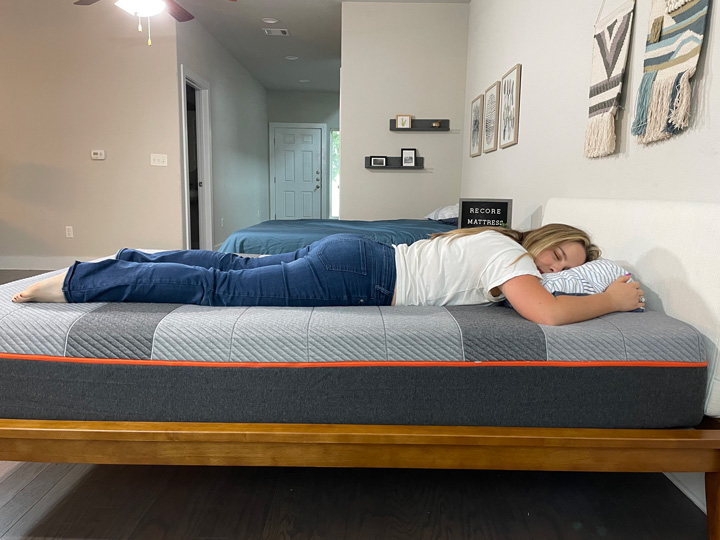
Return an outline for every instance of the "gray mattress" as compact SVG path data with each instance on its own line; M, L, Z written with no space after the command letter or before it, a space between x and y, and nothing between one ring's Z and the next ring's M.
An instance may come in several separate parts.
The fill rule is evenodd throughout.
M702 420L706 378L706 359L700 334L689 325L659 313L617 313L573 325L550 327L529 322L506 306L425 307L219 308L173 304L12 304L9 297L40 277L0 286L0 417L38 419L226 422L269 422L635 428L690 427Z

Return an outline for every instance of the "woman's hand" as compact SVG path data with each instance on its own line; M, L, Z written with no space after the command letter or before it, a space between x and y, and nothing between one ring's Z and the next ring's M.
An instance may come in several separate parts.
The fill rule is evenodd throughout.
M586 296L577 296L563 295L556 297L544 289L537 277L530 275L523 275L510 279L498 287L517 312L525 318L539 324L555 326L587 320L616 311L631 311L646 304L638 302L643 293L638 282L626 283L630 276L622 276L612 283L605 292Z
M644 292L641 288L640 282L635 282L627 283L631 275L625 275L618 278L607 288L605 292L610 298L615 311L631 311L638 308L645 307L645 302L640 302L640 299L644 296Z

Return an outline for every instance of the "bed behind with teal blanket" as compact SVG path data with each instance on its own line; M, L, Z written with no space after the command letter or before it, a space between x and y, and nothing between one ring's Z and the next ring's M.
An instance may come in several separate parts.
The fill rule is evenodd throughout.
M452 225L429 219L408 219L364 221L321 219L308 219L304 220L270 220L236 231L227 238L218 251L227 253L274 254L292 251L301 248L329 235L340 233L351 233L360 234L380 242L391 244L410 244L418 240L426 238L431 234L456 229L456 225Z

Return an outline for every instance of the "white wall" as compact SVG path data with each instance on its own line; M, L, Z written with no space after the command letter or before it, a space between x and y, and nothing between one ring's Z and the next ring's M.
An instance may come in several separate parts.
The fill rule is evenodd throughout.
M212 162L213 184L213 245L216 249L227 236L236 230L269 218L268 132L267 97L265 88L214 39L196 20L178 25L177 34L178 62L208 82L210 86L211 131L213 151Z
M467 146L463 140L468 4L424 4L357 2L344 2L342 6L342 56L340 106L341 130L341 166L340 218L345 219L373 219L420 218L438 207L456 202L459 196L462 158ZM364 169L364 157L372 155L399 156L403 147L417 148L419 156L425 157L425 171L373 171ZM389 120L399 114L410 114L418 118L450 118L451 133L401 133L389 131Z
M525 228L539 224L542 207L550 196L624 198L702 201L720 202L720 183L715 179L720 162L720 109L717 105L720 88L713 84L713 72L720 70L720 42L714 35L718 25L718 10L712 9L698 71L693 79L694 93L691 126L687 131L666 141L648 146L639 145L630 133L638 87L641 79L645 37L648 26L650 2L637 2L624 96L625 111L620 110L616 124L618 153L609 157L592 160L583 157L584 137L587 116L593 31L600 4L567 0L539 3L517 0L473 0L470 6L467 84L464 106L467 118L471 99L501 77L516 63L522 63L519 144L474 158L463 157L462 197L512 198L514 202L513 226ZM609 13L622 2L608 0L603 13ZM468 144L469 129L466 124L464 145Z
M177 248L182 246L181 194L179 158L180 152L175 22L167 13L153 19L153 47L146 46L147 35L138 33L137 20L107 1L84 7L68 2L37 0L2 0L0 23L0 69L3 75L0 99L0 268L55 269L77 260L109 255L122 246ZM168 167L150 167L150 153L168 154ZM104 149L108 155L106 161L90 161L92 149ZM65 225L74 227L74 239L65 238Z
M518 145L473 158L463 157L462 197L513 198L513 226L523 229L539 225L544 204L552 196L676 200L720 202L720 183L717 178L720 161L720 88L713 84L713 72L720 71L720 40L713 38L718 25L718 10L711 9L698 68L693 80L693 100L691 124L685 132L659 143L639 145L630 133L638 87L641 79L645 39L649 21L650 2L637 2L623 98L624 110L620 110L616 121L617 153L609 157L590 160L583 156L594 25L600 4L565 0L548 3L536 3L519 0L472 0L470 7L467 78L465 109L467 118L470 101L517 63L523 64ZM703 510L705 503L702 474L669 475ZM606 1L604 14L609 13L622 2ZM465 144L469 141L469 127L466 123ZM632 234L632 223L627 223L628 234Z

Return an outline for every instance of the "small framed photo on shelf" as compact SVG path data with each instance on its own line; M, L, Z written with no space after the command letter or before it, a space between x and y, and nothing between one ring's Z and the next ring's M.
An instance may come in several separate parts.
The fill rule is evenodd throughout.
M471 102L471 123L470 152L470 157L475 157L481 155L481 140L483 113L483 104L484 96L482 93Z
M412 115L396 115L396 129L410 129L412 122Z
M416 166L417 150L413 148L412 149L408 148L403 148L401 151L401 161L403 167L412 167Z
M517 64L503 76L501 83L500 110L499 138L500 148L504 148L518 143L519 113L520 87L521 79L521 64Z
M370 159L370 163L371 167L385 167L387 164L387 157L385 156L371 156Z
M498 121L500 82L498 80L485 91L485 97L484 120L482 128L482 141L483 143L482 152L487 153L497 150L498 144L497 138L498 132Z

